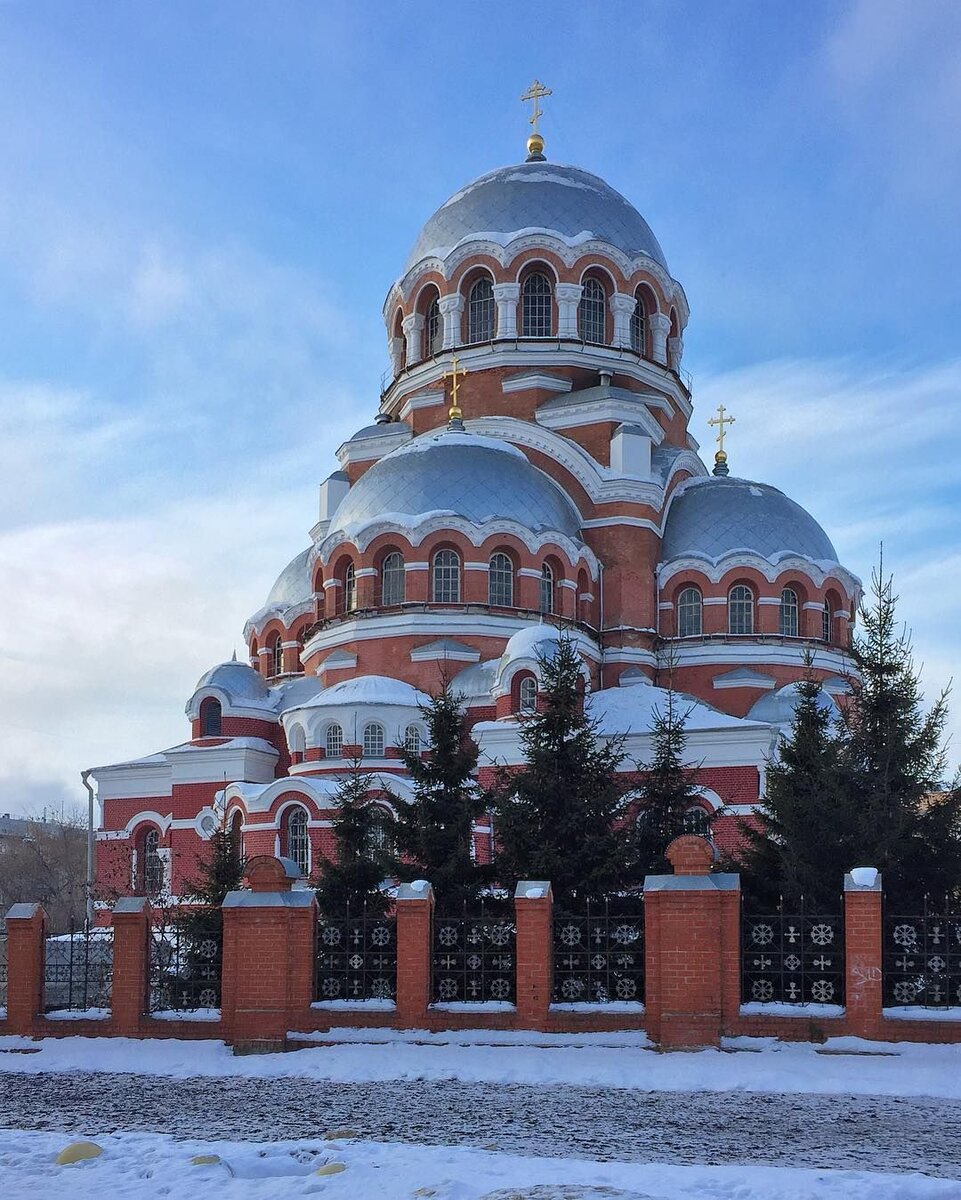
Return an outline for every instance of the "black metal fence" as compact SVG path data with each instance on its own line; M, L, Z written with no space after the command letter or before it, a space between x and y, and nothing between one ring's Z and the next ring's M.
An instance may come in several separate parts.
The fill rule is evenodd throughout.
M432 967L432 995L434 1003L516 1002L516 923L513 915L489 915L482 911L480 915L446 916L435 917L433 928Z
M111 928L92 927L85 925L71 929L69 933L46 938L45 951L44 990L44 1011L85 1011L89 1009L110 1009L113 962L113 932ZM4 976L7 964L4 960Z
M741 996L744 1003L843 1004L845 968L844 945L844 923L842 915L808 914L802 907L796 912L785 912L782 908L775 912L755 915L744 914L742 921L742 981Z
M149 1007L151 1012L182 1012L219 1008L221 1000L222 949L222 933L214 927L207 931L193 931L174 924L152 930L150 946L149 983Z
M7 1002L7 980L8 976L7 967L7 940L5 936L0 933L0 1009L5 1009Z
M947 900L936 907L926 899L923 912L913 916L885 914L883 932L882 986L885 1006L915 1006L934 1009L961 1006L961 912Z
M583 914L555 914L553 920L553 1000L557 1003L578 1003L601 1004L621 1002L643 1002L645 997L645 953L643 900L638 896L639 910L632 912L611 912L610 906L587 906Z
M390 1001L396 997L397 953L396 918L370 915L365 912L356 917L348 915L342 920L331 920L323 916L318 920L315 983L315 999L322 1002L375 1000Z

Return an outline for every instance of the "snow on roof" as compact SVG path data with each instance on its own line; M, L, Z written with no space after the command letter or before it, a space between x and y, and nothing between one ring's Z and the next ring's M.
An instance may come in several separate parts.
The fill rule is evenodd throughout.
M511 636L505 647L501 661L509 661L521 658L536 658L547 653L547 643L559 643L561 635L555 626L543 623L538 623L523 628Z
M326 689L297 707L306 708L356 704L397 705L408 707L419 707L430 703L430 697L405 682L381 675L370 675L342 681Z
M462 446L472 449L488 449L512 455L521 459L526 463L528 460L522 451L504 440L471 432L460 432L444 428L420 436L392 452L391 458L405 457L411 454L430 452L439 444L446 446Z
M598 724L598 732L608 735L625 732L646 733L652 729L656 717L666 711L668 690L652 686L637 685L625 688L615 687L590 694L586 701L586 711ZM729 728L755 727L762 723L730 716L683 693L675 693L675 702L678 713L686 714L686 728L688 732Z

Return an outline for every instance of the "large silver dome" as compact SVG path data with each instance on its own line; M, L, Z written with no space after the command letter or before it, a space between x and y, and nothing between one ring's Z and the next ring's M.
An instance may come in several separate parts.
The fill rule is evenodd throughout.
M837 563L837 554L828 536L814 518L799 505L772 486L734 478L712 477L689 481L676 494L668 511L661 556L663 563L684 556L694 556L716 561L738 551L754 552L773 563L788 555L797 555L819 562Z
M630 256L645 255L667 270L664 254L648 224L627 199L595 175L578 168L542 162L528 162L486 173L453 195L430 218L424 226L407 260L404 273L424 258L432 255L443 256L464 239L489 235L504 243L509 236L536 229L553 231L572 244L592 238L608 242Z
M300 553L285 567L271 589L264 606L265 609L277 608L287 609L312 599L313 595L309 566L310 547Z
M478 525L497 518L514 520L536 532L556 531L578 539L580 532L580 517L571 501L548 476L534 467L518 449L493 438L446 430L422 435L378 461L353 486L333 516L330 533L361 528L379 517L409 525L433 513L454 514Z

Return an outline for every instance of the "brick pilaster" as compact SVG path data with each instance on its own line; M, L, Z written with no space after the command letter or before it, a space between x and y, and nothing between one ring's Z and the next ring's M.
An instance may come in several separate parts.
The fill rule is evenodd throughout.
M522 1028L542 1029L546 1027L552 992L552 918L553 900L550 882L545 881L519 881L515 890L516 940L516 991L517 1025Z
M424 880L411 884L402 884L398 891L396 907L397 919L397 987L396 1006L397 1022L400 1028L415 1028L424 1026L431 997L431 960L434 895L429 883Z
M112 915L113 937L111 999L112 1031L125 1036L137 1036L141 1033L142 1021L148 1006L149 967L150 911L149 901L143 897L125 897L116 902Z
M880 874L871 868L858 868L844 878L845 906L845 1003L848 1033L866 1038L879 1037L882 1018L883 993L882 986L882 891Z
M12 906L6 915L7 943L7 1017L6 1032L11 1033L30 1033L43 1009L44 987L46 913L40 904L20 903Z

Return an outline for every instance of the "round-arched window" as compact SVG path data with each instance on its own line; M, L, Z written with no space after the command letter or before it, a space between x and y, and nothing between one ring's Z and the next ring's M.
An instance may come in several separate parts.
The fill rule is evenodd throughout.
M151 828L146 831L142 841L144 894L148 896L156 896L163 890L164 880L164 866L159 850L160 835L156 829Z
M542 615L554 614L556 601L554 572L550 564L546 562L542 565L539 594L539 608Z
M283 674L284 665L283 662L283 651L282 638L279 633L274 633L270 638L268 642L270 669L270 673L275 676Z
M822 609L822 641L831 642L832 626L832 615L830 602L826 600Z
M735 635L751 635L754 630L754 598L753 593L747 585L736 585L730 589L728 596L728 625L729 633Z
M584 284L578 307L578 323L579 335L583 341L594 343L604 343L606 339L606 296L604 288L599 281L589 277Z
M450 549L443 549L434 554L432 568L432 598L434 603L458 603L460 599L460 559L457 553Z
M443 321L439 306L439 298L435 295L428 306L425 316L424 335L424 358L432 357L441 351L443 343Z
M219 701L213 697L206 697L201 705L200 714L200 737L220 737L222 730L222 707Z
M308 876L310 872L310 845L308 829L308 814L304 808L296 806L288 810L286 817L286 830L284 854L295 862L303 875Z
M327 728L325 738L325 754L326 758L341 758L343 755L343 731L340 725L336 723L332 723Z
M519 712L527 714L536 712L537 694L537 683L534 677L530 676L526 676L520 681L519 694Z
M422 749L422 736L419 728L416 724L411 724L406 728L404 744L405 749L408 753L417 755L421 753Z
M645 302L640 292L635 295L635 304L630 321L630 331L631 349L640 354L645 354L646 348L647 316Z
M697 587L686 587L679 593L677 604L677 625L679 637L693 637L702 635L702 595Z
M786 588L781 591L779 606L779 632L781 636L792 637L797 637L799 632L799 602L797 592L791 588Z
M357 599L356 571L353 563L349 562L346 566L344 571L343 590L343 604L344 612L352 612L356 607Z
M523 285L522 294L522 337L550 337L552 333L553 316L552 305L552 288L547 276L540 272L534 272L528 276Z
M365 725L363 736L363 753L365 757L383 757L385 749L385 732L382 724L375 722Z
M394 551L384 557L381 568L381 602L383 606L393 606L403 604L406 598L406 575L404 557L400 552Z
M710 833L710 817L703 807L696 805L685 811L683 818L683 829L685 833L707 837Z
M488 601L491 606L510 607L514 605L514 568L513 563L509 556L501 551L492 555L489 561L489 594Z
M492 283L486 277L480 279L471 287L468 299L468 343L486 342L493 340L495 333L494 317L495 307Z

